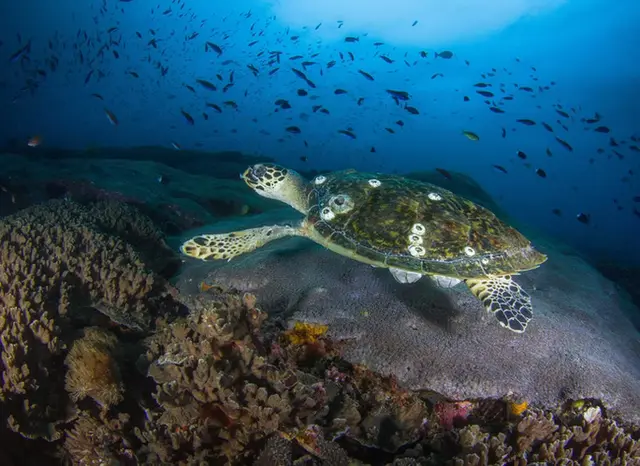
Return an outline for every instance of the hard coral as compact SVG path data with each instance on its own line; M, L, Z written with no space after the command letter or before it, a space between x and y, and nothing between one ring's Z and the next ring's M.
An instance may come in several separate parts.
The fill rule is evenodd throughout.
M91 397L100 405L107 408L120 402L123 398L122 393L124 389L117 362L114 355L117 345L116 337L99 328L85 328L83 337L74 342L72 347L68 354L65 362L68 368L65 380L66 388L74 401L87 397Z
M59 200L25 209L0 221L0 365L1 376L0 397L9 427L27 437L42 437L52 440L60 435L54 425L66 421L67 415L64 403L62 378L51 377L51 373L62 372L61 362L67 349L64 341L70 328L92 319L91 306L102 311L115 323L138 329L147 328L153 314L162 306L167 306L167 311L175 310L178 306L166 292L166 283L149 269L134 248L117 236L116 231L126 229L124 224L114 225L108 214L113 205L82 206L74 202ZM148 228L131 225L131 229L142 234ZM128 215L131 222L145 222Z

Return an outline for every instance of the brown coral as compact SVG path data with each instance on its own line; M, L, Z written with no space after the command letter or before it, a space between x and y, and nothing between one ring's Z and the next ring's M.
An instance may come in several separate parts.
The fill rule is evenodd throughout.
M122 393L124 389L119 370L114 354L117 344L116 337L99 328L85 328L83 337L74 342L72 347L68 354L65 362L68 368L65 380L66 389L70 393L72 400L76 401L86 397L90 397L103 407L107 408L120 402L123 398Z
M176 309L171 297L167 296L165 282L149 269L135 250L112 232L125 228L105 219L111 233L104 230L99 221L114 207L110 203L86 207L73 202L58 200L26 209L0 221L0 340L0 370L3 374L0 395L10 428L28 437L56 438L61 434L55 430L55 425L66 420L68 412L63 404L63 378L50 377L53 373L62 372L61 361L65 351L64 333L74 326L82 326L96 320L96 314L91 312L91 307L104 313L113 321L124 326L141 329L147 327L153 314L161 306L167 303L167 312ZM132 225L133 231L145 231ZM139 221L128 215L129 221Z
M72 429L68 431L64 444L63 456L73 464L87 466L122 465L124 460L132 460L135 454L124 439L125 435L123 431L124 426L129 420L129 416L122 414L117 419L95 418L83 412L73 425Z

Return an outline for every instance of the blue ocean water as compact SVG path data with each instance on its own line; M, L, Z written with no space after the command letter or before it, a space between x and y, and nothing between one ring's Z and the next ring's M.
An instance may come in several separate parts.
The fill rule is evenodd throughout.
M639 265L640 187L638 180L640 152L640 53L637 46L640 4L627 0L612 3L599 0L536 0L473 2L363 2L238 1L234 2L137 1L53 2L34 0L25 3L3 2L0 6L0 98L2 105L0 140L7 148L29 154L28 142L37 136L35 145L67 149L152 146L210 151L232 150L269 157L298 170L332 170L346 168L399 173L437 169L466 174L478 182L516 221L565 242L599 260Z

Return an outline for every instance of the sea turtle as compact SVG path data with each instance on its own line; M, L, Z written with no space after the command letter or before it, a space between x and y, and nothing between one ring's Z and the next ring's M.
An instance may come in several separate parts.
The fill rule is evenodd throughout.
M394 278L401 283L413 283L424 275L429 276L441 287L451 287L463 281L491 314L495 315L501 325L515 332L524 332L532 316L531 298L510 276L536 268L546 260L546 256L537 251L523 235L497 218L491 211L438 186L395 175L363 173L350 169L317 176L310 182L294 171L277 165L262 163L248 168L240 177L261 196L284 202L304 214L305 218L297 225L273 225L220 234L206 234L191 238L180 247L183 254L203 260L230 259L258 248L271 241L288 236L304 236L337 253L374 266L389 268Z

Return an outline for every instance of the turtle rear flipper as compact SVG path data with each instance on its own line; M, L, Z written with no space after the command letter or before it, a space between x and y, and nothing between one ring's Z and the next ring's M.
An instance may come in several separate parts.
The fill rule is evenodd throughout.
M532 312L531 297L508 275L506 276L501 276L473 279L467 279L466 282L471 291L483 304L486 310L492 314L495 315L501 325L515 332L520 333L524 332L528 323L532 317Z
M192 238L183 243L180 249L183 254L192 257L206 261L223 259L230 260L235 257L245 253L250 252L274 240L289 236L298 236L302 234L299 228L293 227L289 225L274 225L248 229L229 233L198 235Z

